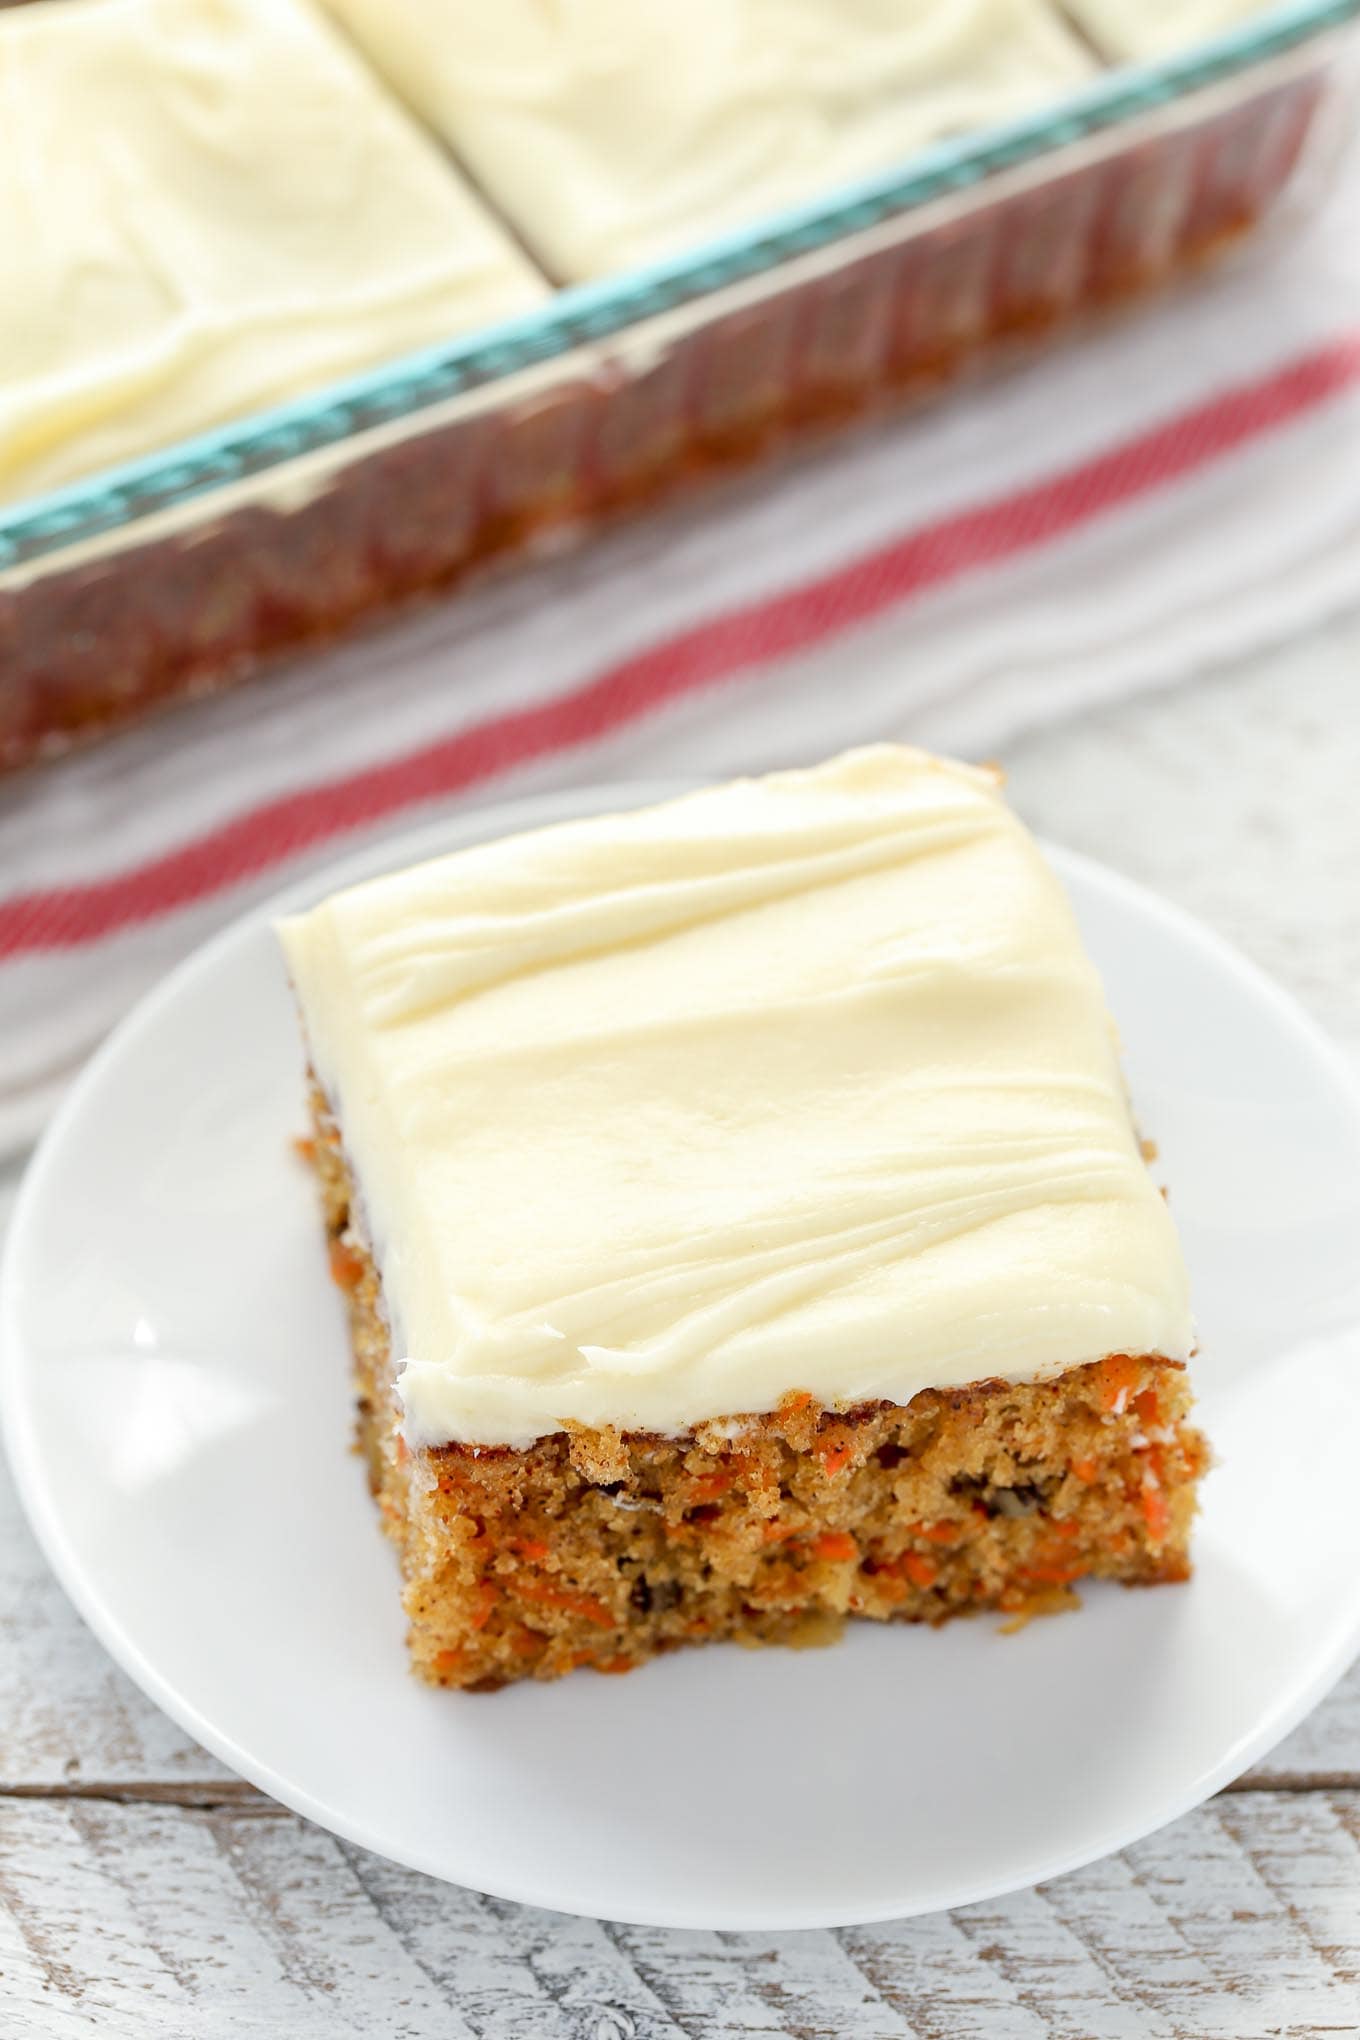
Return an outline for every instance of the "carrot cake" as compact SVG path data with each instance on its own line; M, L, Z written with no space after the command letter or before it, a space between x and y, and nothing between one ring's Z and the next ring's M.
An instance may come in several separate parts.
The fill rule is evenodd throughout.
M51 488L542 302L549 290L445 157L327 20L300 0L49 0L0 12L0 501Z
M563 8L516 0L326 0L379 70L448 144L550 272L566 283L594 278L685 251L689 246L903 161L927 143L1008 120L1061 97L1098 69L1092 54L1046 0L689 0L578 0Z
M1178 1240L1131 1121L1112 1023L1062 889L990 773L887 745L830 762L491 842L346 890L279 926L310 1055L313 1139L333 1272L349 1308L363 1446L384 1522L400 1553L414 1669L436 1684L483 1688L587 1665L613 1673L685 1642L798 1640L849 1615L934 1622L975 1609L1043 1607L1089 1574L1135 1583L1182 1580L1204 1444L1187 1422L1192 1324Z

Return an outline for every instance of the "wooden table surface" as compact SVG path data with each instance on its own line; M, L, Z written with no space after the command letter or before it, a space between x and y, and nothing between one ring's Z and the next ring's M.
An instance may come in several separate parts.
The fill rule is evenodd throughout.
M103 1655L46 1572L0 1471L0 2037L51 2040L70 2034L213 2040L219 2035L382 2040L662 2040L829 2036L881 2040L1120 2040L1360 2034L1360 1673L1352 1675L1280 1749L1227 1793L1120 1856L1010 1899L889 1926L779 1936L628 1929L541 1913L436 1883L330 1838L235 1779L176 1730ZM1007 759L1019 806L1046 833L1141 878L1204 916L1287 984L1360 1062L1360 616L1250 667L1080 719L1015 746Z

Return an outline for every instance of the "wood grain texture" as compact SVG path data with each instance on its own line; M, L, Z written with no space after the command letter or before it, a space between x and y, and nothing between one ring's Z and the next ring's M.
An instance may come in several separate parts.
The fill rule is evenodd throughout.
M1131 2040L1319 2040L1360 2034L1360 1669L1232 1791L1119 1856L1010 1899L913 1922L786 1936L679 1933L572 1920L484 1898L402 1870L316 1831L234 1778L149 1704L94 1643L41 1561L0 1466L0 2040L59 2040L93 2033L116 2040L470 2040ZM1221 928L1294 989L1360 1060L1360 618L1237 675L1084 718L1018 746L1008 761L1016 801L1036 827L1154 884Z
M380 1863L283 1813L264 1821L238 1809L0 1801L0 1948L6 2040L94 2032L120 2040L217 2040L218 2035L282 2035L293 2040L687 2040L1045 2040L1270 2040L1354 2034L1360 2024L1360 1792L1258 1792L1221 1799L1118 1858L1012 1898L921 1921L783 1936L705 1934L613 1927L512 1907Z

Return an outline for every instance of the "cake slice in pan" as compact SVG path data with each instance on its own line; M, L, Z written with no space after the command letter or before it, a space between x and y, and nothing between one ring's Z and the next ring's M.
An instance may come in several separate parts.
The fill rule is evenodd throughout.
M349 1305L365 1449L379 1506L401 1556L414 1667L433 1682L481 1688L587 1665L618 1672L682 1642L797 1639L846 1614L932 1621L975 1609L1043 1607L1087 1574L1139 1582L1183 1579L1203 1443L1187 1422L1192 1329L1182 1255L1131 1122L1112 1024L1061 887L987 772L884 746L833 762L489 843L345 891L280 926L310 1052L315 1143L333 1271Z
M1148 61L1193 47L1271 11L1271 0L1061 0L1067 14L1088 35L1093 45L1111 61Z
M569 283L600 277L677 254L793 205L830 198L848 182L905 164L926 145L1016 118L1060 99L1098 70L1094 56L1047 0L686 0L576 0L568 7L512 0L326 0L375 65L452 149L550 272Z
M549 289L434 142L390 95L340 33L304 0L50 0L0 13L0 502L82 477L542 303Z

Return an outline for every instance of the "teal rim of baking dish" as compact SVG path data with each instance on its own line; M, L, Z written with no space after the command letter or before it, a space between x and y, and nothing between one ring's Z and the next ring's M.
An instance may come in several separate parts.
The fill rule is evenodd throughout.
M453 342L437 343L282 405L257 412L63 488L21 501L0 515L0 571L40 559L295 459L354 438L614 335L930 203L1235 76L1360 17L1360 0L1291 0L1260 18L1158 63L1113 70L1033 116L931 146L895 168L706 243L697 250L610 278L561 290L539 309Z

